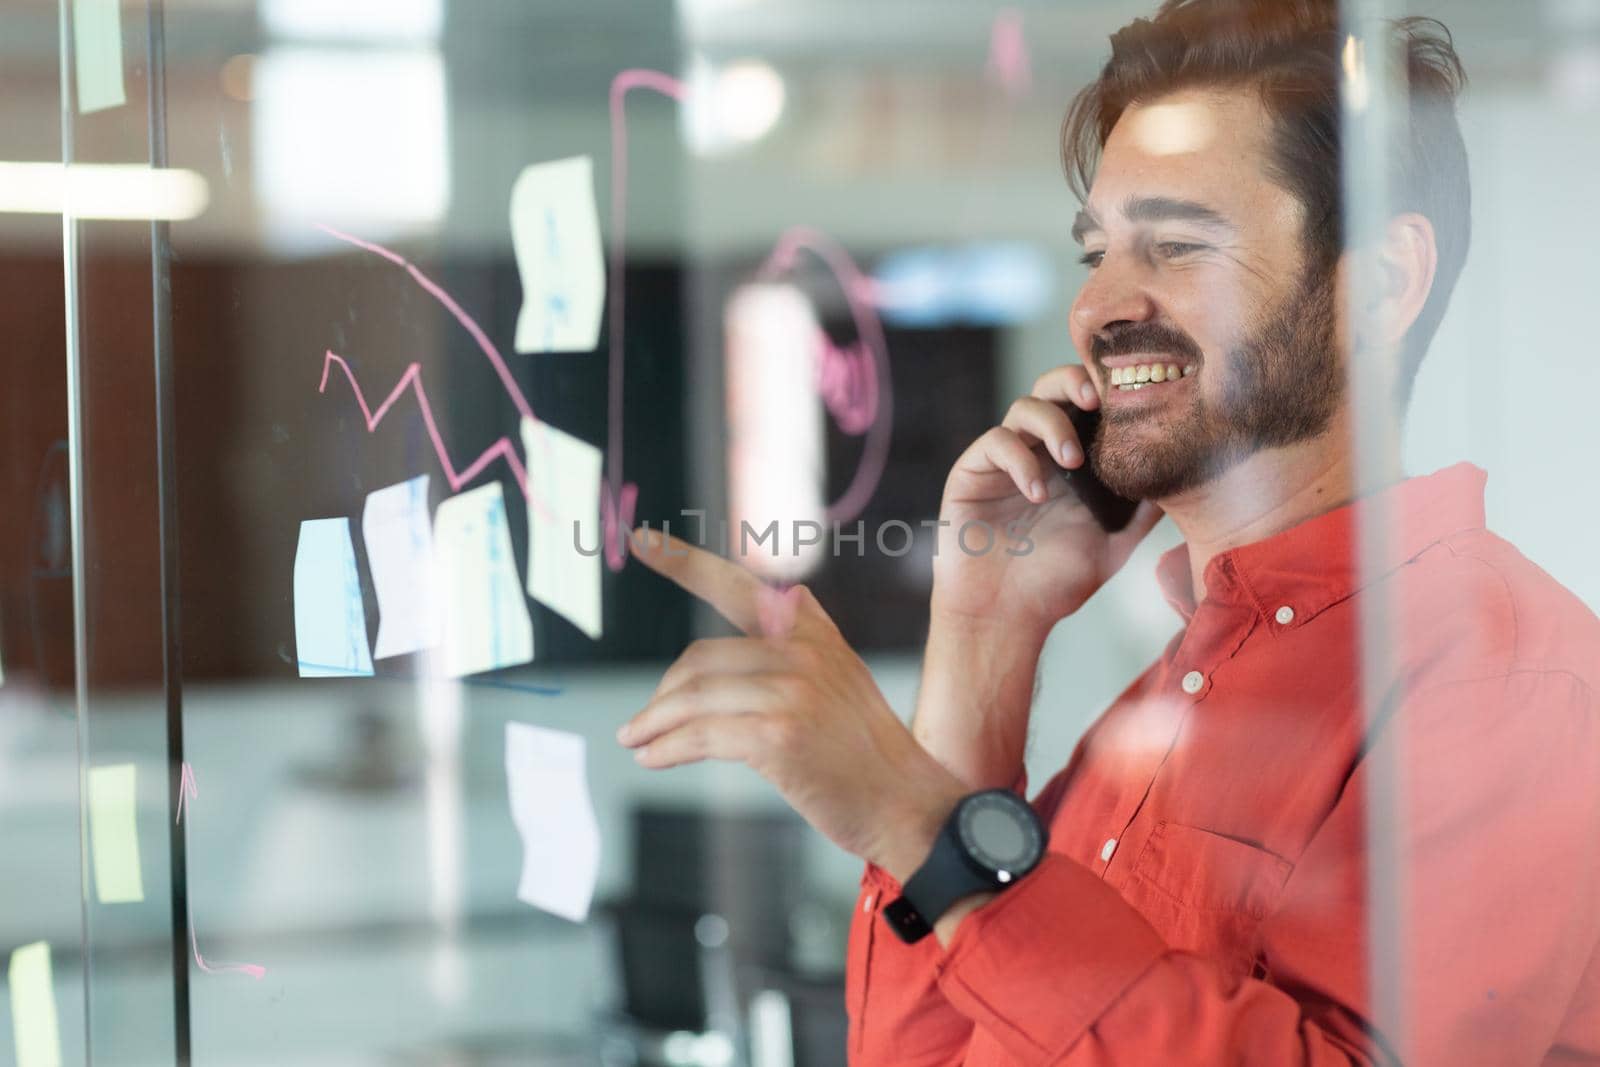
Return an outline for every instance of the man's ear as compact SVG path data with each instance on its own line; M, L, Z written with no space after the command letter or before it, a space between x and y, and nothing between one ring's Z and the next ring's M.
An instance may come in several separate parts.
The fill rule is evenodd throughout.
M1372 338L1386 347L1397 346L1419 316L1431 290L1437 266L1437 249L1433 226L1427 217L1415 212L1398 214L1389 221L1382 246L1376 251L1379 287L1369 312L1369 324L1364 324L1363 329L1377 329Z

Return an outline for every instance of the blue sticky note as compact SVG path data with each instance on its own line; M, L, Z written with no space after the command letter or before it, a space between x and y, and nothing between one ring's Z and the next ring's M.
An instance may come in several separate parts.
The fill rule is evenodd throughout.
M369 493L363 514L362 529L380 617L373 656L379 660L438 646L441 622L435 591L432 523L428 500L428 475L423 475Z
M294 600L297 652L300 677L369 676L373 673L361 587L348 520L344 518L305 520L301 524L294 571Z
M122 30L120 19L120 0L73 0L73 37L78 111L84 113L122 105L126 102L123 65Z

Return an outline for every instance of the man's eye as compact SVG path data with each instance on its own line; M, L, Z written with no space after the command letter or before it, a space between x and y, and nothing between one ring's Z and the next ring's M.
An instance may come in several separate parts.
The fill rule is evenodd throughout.
M1080 263L1092 269L1099 266L1104 256L1104 251L1087 252L1078 259Z
M1183 242L1160 242L1155 246L1163 255L1169 258L1173 258L1203 249L1205 246L1199 244Z

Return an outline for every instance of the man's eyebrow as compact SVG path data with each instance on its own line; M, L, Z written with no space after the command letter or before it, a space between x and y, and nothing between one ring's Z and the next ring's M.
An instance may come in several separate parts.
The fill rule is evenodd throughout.
M1233 223L1218 210L1196 201L1160 196L1154 197L1134 197L1125 202L1122 213L1131 221L1148 222L1182 220L1231 231L1235 229ZM1073 241L1082 244L1085 233L1102 230L1102 225L1093 213L1086 208L1078 212L1071 230Z
M1074 242L1082 244L1084 234L1091 231L1097 231L1101 229L1100 221L1086 208L1078 212L1070 232Z

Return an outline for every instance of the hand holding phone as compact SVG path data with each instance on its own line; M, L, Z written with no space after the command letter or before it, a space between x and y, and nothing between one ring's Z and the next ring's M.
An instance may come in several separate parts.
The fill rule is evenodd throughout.
M1099 409L1085 410L1068 401L1056 400L1056 404L1065 410L1083 447L1084 463L1075 469L1059 468L1061 474L1104 529L1108 532L1118 532L1126 527L1137 509L1139 502L1118 495L1111 490L1094 474L1087 457L1100 424L1101 416Z
M1155 502L1127 502L1109 491L1084 464L1099 426L1096 386L1083 364L1057 366L1038 378L1030 394L1016 399L1001 421L970 444L952 466L941 500L927 653L915 720L917 738L929 752L974 787L1014 782L1026 736L1038 655L1054 625L1078 610L1125 562L1163 514ZM1090 405L1083 410L1067 398Z
M1110 491L1090 470L1087 457L1101 425L1094 383L1084 365L1074 364L1055 368L1039 378L1030 394L1016 399L1000 423L973 442L952 467L941 502L939 543L935 551L933 609L957 617L1012 626L1034 638L1074 611L1120 567L1134 547L1161 517L1155 503L1127 500ZM973 545L990 545L980 552Z

